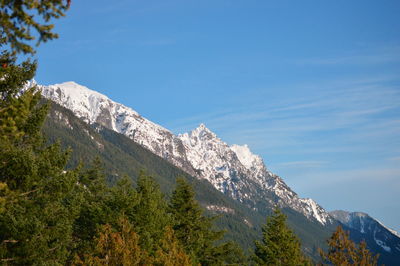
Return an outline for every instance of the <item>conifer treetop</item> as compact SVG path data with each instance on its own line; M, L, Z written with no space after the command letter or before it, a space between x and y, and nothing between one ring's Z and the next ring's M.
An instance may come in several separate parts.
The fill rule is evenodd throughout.
M286 217L279 208L275 208L273 215L267 217L266 223L262 228L263 237L261 242L256 240L255 244L256 246L254 260L258 265L307 265L308 261L302 253L299 239L297 237L293 232L286 224Z
M11 50L16 53L33 54L35 53L35 49L31 46L31 41L37 40L36 45L38 45L42 42L58 38L58 34L53 31L54 25L49 23L52 18L59 18L65 15L65 11L69 8L71 1L67 0L0 0L0 23L1 27L0 38L0 43L10 45ZM36 33L39 37L34 37Z

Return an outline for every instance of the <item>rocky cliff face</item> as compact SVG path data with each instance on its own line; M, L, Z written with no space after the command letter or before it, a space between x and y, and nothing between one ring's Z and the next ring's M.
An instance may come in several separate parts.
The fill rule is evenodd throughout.
M323 225L334 222L332 218L324 209L311 199L302 199L288 187L280 177L268 171L262 159L258 156L253 154L246 145L242 146L234 145L230 146L219 138L203 124L191 131L177 136L168 130L146 119L132 109L116 102L101 94L73 82L68 82L47 86L38 86L43 96L73 111L75 115L90 124L97 124L122 134L128 137L157 155L167 160L191 175L207 180L218 190L247 205L252 208L257 210L258 202L263 201L282 207L288 207L302 214L311 220L315 220Z

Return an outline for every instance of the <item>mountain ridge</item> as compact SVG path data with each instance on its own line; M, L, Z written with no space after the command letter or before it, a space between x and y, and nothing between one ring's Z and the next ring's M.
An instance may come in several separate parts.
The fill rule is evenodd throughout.
M183 161L197 175L191 175L197 179L205 182L233 200L237 196L237 202L246 206L259 217L269 215L272 206L280 206L288 216L288 223L302 239L306 239L304 250L316 260L317 253L315 247L322 247L325 239L338 223L338 220L329 214L332 223L324 223L324 221L318 221L314 213L318 213L318 208L322 208L311 199L301 198L285 184L281 178L268 171L260 156L252 154L249 147L236 145L230 146L217 137L218 136L203 124L189 133L174 135L168 131L161 131L176 142L175 146L183 149L180 153L186 156ZM98 116L91 125L80 118L81 123L88 125L111 140L123 150L132 142L142 147L158 157L176 166L168 157L162 157L143 145L138 138L134 139L107 127L112 123L105 123L107 116L110 112L98 112ZM345 230L350 230L352 239L358 242L365 238L369 238L368 245L376 252L383 253L380 260L388 265L397 259L397 255L387 251L373 239L373 235L367 235L360 232L359 228L350 227L343 223ZM230 219L236 215L235 210L228 205L211 203L204 205L205 209L215 213L224 214L224 223L230 224ZM59 107L53 110L52 118L58 121L68 131L73 131L80 127L64 114ZM108 156L104 140L94 137L83 126L84 135L88 135L98 151L106 155L106 159L112 163L113 153ZM263 222L258 219L257 224L245 217L241 217L246 227L260 226ZM221 174L220 178L208 179L200 177L204 170L216 175ZM38 86L42 89L46 87L50 96L51 94L56 100L59 94L54 93L59 87ZM82 145L74 148L80 155L73 157L82 158L86 153L81 151ZM397 245L395 241L388 243L378 238L385 245L391 245L391 251L396 249ZM72 110L68 110L78 119L80 117ZM165 146L165 152L175 148ZM66 109L67 104L61 102L62 108ZM130 141L118 137L114 137L119 134ZM141 118L144 123L150 123L145 118ZM225 163L225 168L216 166L221 166L220 162ZM210 168L199 167L203 163ZM118 103L107 103L108 107ZM252 193L252 197L245 197L248 193ZM313 239L316 233L319 239ZM161 142L150 147L157 147ZM115 136L111 136L111 132L115 132ZM221 184L216 186L213 181ZM58 138L53 136L53 142ZM193 150L191 146L199 147ZM145 143L152 143L147 139ZM195 153L192 160L191 153ZM66 141L66 147L70 146ZM225 185L222 181L228 181ZM207 194L201 196L207 198ZM198 160L196 165L194 160ZM125 168L119 163L120 167ZM226 160L230 156L230 160Z
M254 246L254 240L259 240L262 234L261 227L265 222L265 218L272 214L273 206L266 202L257 205L257 211L219 191L207 180L191 176L179 168L123 135L98 124L88 124L78 117L71 111L51 101L51 108L42 131L49 143L59 142L64 149L70 149L71 151L68 169L73 169L83 161L89 162L99 157L103 164L106 177L110 185L115 184L121 176L128 176L135 185L142 170L154 177L166 197L170 196L175 184L176 177L185 177L193 186L196 194L196 198L208 215L219 215L215 222L218 228L227 232L224 239L236 241L244 250L252 250ZM287 224L296 234L301 239L303 251L317 262L319 257L316 247L326 247L325 241L334 230L336 225L324 226L316 221L311 221L301 214L287 207L281 208L287 217Z
M88 124L97 123L101 125L124 135L193 176L207 180L219 190L235 199L245 203L252 208L256 208L257 202L262 199L269 200L271 204L283 207L287 206L304 215L309 219L314 219L323 225L334 222L328 212L311 199L302 199L278 176L268 171L261 157L252 153L247 146L234 145L230 146L217 137L218 136L202 124L191 132L175 135L167 129L150 121L131 108L115 102L106 96L79 84L71 81L48 86L38 85L44 97L51 100L72 111L80 118ZM268 194L274 194L274 202Z
M370 248L376 246L373 250L379 250L381 254L384 252L389 253L398 258L400 257L400 240L399 236L397 232L393 230L388 228L376 219L363 212L349 212L341 210L330 211L330 213L333 217L344 225L360 233L361 234L357 237L361 240L365 240Z

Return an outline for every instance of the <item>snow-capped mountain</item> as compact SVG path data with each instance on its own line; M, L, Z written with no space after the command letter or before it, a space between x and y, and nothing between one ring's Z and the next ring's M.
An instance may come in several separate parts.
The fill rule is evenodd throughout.
M104 95L73 82L65 82L65 83L46 86L38 86L44 97L51 100L72 111L77 116L89 124L98 124L107 128L113 130L126 136L145 147L157 155L166 159L190 174L195 175L195 173L187 161L184 148L180 140L168 130L144 118L132 109L121 104L115 102Z
M323 225L332 223L333 219L324 209L311 199L302 199L288 187L280 177L268 171L262 159L258 156L253 154L247 146L229 145L220 139L203 124L188 133L181 134L177 136L168 130L144 118L131 108L115 102L104 95L73 82L64 83L47 86L38 86L44 97L49 99L72 111L77 116L89 124L97 124L122 134L128 137L157 155L165 159L193 176L208 180L215 188L254 209L258 208L257 202L263 200L281 207L288 207Z
M304 215L310 219L314 219L323 224L333 222L328 213L311 199L300 199L297 194L288 187L280 177L268 171L260 156L252 154L247 145L242 146L236 145L230 146L220 139L203 124L189 133L182 134L178 136L185 148L187 158L200 177L205 178L219 190L224 193L253 207L255 206L254 202L260 198L275 204L282 206L288 206Z
M368 240L368 238L372 238L370 240L380 247L381 252L385 252L400 255L400 239L399 234L395 231L386 227L379 221L369 216L368 214L360 212L348 212L340 210L336 210L336 211L329 212L334 218L350 228L355 230L361 233L364 239Z

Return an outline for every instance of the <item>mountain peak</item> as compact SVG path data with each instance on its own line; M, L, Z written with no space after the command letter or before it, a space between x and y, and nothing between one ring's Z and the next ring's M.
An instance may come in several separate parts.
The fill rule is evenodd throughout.
M71 96L75 95L77 97L81 97L82 94L86 95L84 96L96 95L96 96L101 98L108 99L108 97L96 91L92 90L85 86L79 84L74 81L67 81L69 82L65 82L58 84L51 85L51 87L56 87L61 89L67 94Z
M130 108L114 102L104 95L71 81L63 83L47 86L39 86L43 96L73 111L75 115L90 124L99 124L124 135L161 157L167 160L190 174L207 180L218 190L242 202L246 202L250 208L254 208L256 203L268 195L273 194L275 199L301 213L308 218L314 218L322 224L327 223L330 219L322 208L310 200L302 200L278 177L267 171L262 158L252 153L247 145L235 145L231 147L222 140L202 123L189 133L176 136L166 129L144 118ZM262 195L257 195L256 191L261 191Z
M217 138L217 135L205 126L205 124L201 123L198 127L191 131L189 135L193 137L195 136L199 138L200 140L204 140L208 139L208 140Z
M79 84L74 81L67 81L59 84L65 85L78 86L82 86L83 88L83 86Z
M252 153L249 148L247 144L245 144L242 146L235 144L230 147L236 154L239 160L247 169L251 169L253 167L257 164L262 164L262 160L259 156Z
M360 212L350 212L342 210L335 210L328 213L331 215L337 220L345 224L349 223L350 221L356 219L354 218L363 219L369 218L373 219L366 213Z
M213 133L210 129L206 127L204 123L201 123L198 127L193 130L194 131L205 131L211 133Z

